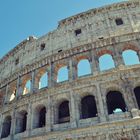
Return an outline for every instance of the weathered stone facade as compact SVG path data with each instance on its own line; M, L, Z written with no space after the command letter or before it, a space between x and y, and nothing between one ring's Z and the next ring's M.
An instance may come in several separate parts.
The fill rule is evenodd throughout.
M57 29L40 38L30 37L22 42L18 45L0 60L0 114L0 131L1 139L6 140L89 140L140 140L140 105L139 99L135 96L134 89L140 87L140 65L138 64L131 66L125 66L122 54L124 50L134 50L140 59L140 0L134 0L115 4L92 10L70 17L59 22L59 25ZM124 100L125 107L123 112L119 113L108 113L107 94L111 91L118 91L122 94L121 96ZM94 117L90 117L82 118L81 100L86 96L90 96L94 97L95 103L97 108L97 112ZM99 59L103 54L108 54L112 56L115 64L115 68L104 71L100 71L99 63ZM78 73L77 65L82 59L86 59L89 61L91 69L91 74L86 76L78 77L77 71ZM64 82L57 82L57 74L59 69L64 66L68 66L68 80ZM67 101L65 105L68 105L69 111L69 116L64 118L59 118L59 108L65 100ZM46 72L48 72L48 86L45 88L39 89L39 81L41 77ZM31 79L31 89L29 93L23 96L23 92L26 82ZM40 111L45 114L45 118L40 118L46 122L41 121L41 125L38 120ZM15 97L14 99L10 101L11 94L14 93Z

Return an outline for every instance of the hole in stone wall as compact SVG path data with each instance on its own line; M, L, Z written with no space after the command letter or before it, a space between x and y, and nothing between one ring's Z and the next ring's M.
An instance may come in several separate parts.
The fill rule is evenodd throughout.
M69 101L66 101L62 102L59 106L58 110L59 116L58 114L59 118L59 123L63 123L70 122L70 118L69 105Z
M91 74L91 69L89 61L86 59L82 59L84 60L79 61L77 68L78 66L78 77L86 75Z
M39 84L39 89L44 88L48 86L48 73L46 73L48 72L44 73L40 79Z
M67 81L68 79L68 67L67 66L63 66L65 67L61 67L58 71L57 78L57 83Z
M100 71L108 70L115 67L114 61L111 55L109 54L106 54L102 55L99 59L99 63Z
M30 93L31 89L31 80L28 80L25 85L23 93L23 95L25 95L29 93Z
M40 45L40 50L43 51L44 50L46 46L44 42L43 44Z
M58 53L62 52L62 50L58 50Z
M122 25L123 25L123 21L122 18L119 18L115 19L115 21L117 26Z
M139 109L140 109L140 87L136 87L134 90L135 95Z
M9 136L10 135L11 125L11 116L7 116L4 120L3 124L2 125L2 129L1 138L5 138Z
M81 29L77 29L76 31L75 29L75 35L77 36L81 34L82 33Z
M91 95L84 97L81 101L82 116L81 118L84 119L94 117L98 116L97 115L97 109L95 100L94 96L89 96Z
M118 113L122 112L126 112L127 110L127 109L124 99L122 95L119 91L112 91L108 92L108 93L106 97L107 100L108 114Z
M25 131L26 131L27 117L27 112L26 111L22 111L18 113L17 112L16 119L16 135L17 133L21 133Z
M130 50L125 50L125 52L124 50L122 54L125 65L132 65L139 64L140 63L139 60L138 56L136 51Z

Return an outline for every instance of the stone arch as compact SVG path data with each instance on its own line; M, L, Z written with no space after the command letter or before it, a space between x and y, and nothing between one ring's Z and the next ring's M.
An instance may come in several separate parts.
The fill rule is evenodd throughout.
M67 76L69 75L68 72L68 66L65 65L65 66L60 67L57 73L57 83L67 81L69 77Z
M90 63L88 59L83 59L79 60L79 61L77 65L77 72L78 74L77 73L78 77L91 74L91 68Z
M87 95L83 97L82 96L81 103L81 119L83 119L95 117L97 116L97 110L95 98L93 95Z
M140 108L140 86L138 86L134 88L134 92L137 103L139 110Z
M39 89L43 88L48 87L48 73L49 69L48 71L48 65L40 68L36 71L35 82L35 88Z
M13 101L15 99L17 90L17 81L13 81L13 82L9 84L8 91L9 95L8 96L8 101Z
M100 71L108 70L115 67L115 65L113 57L113 51L108 49L101 49L103 50L99 50L97 53L99 64ZM108 65L105 65L106 64Z
M2 125L2 129L1 138L5 138L9 136L10 135L11 125L11 121L12 119L10 115L5 117Z
M120 91L109 91L106 96L107 107L108 109L108 114L111 114L121 112L126 112L127 110L127 109L123 95Z
M21 133L26 131L27 123L27 114L28 114L26 110L22 110L22 111L16 113L16 129L15 133L18 134L16 133Z
M54 67L53 72L54 70L53 75L54 81L58 83L61 82L67 81L69 78L69 72L68 68L69 70L69 65L68 61L64 60L60 61L59 61L55 63L53 67Z
M22 80L21 87L23 91L22 94L24 95L28 94L31 90L31 73L25 75L20 79Z
M122 55L125 65L130 65L139 64L140 62L139 63L139 58L136 51L131 49L126 49L128 50L124 50L122 53ZM130 60L130 58L131 58L131 59Z
M130 43L127 43L123 45L122 48L122 52L128 50L132 50L137 52L140 51L136 44L132 43L134 44Z
M103 55L108 54L112 56L113 56L113 52L111 50L103 49L104 50L100 50L97 52L97 56L100 57Z
M33 119L33 129L38 128L40 128L45 127L46 123L46 109L45 105L41 104L42 105L38 105L34 110Z
M63 123L70 122L70 115L69 102L68 100L65 100L61 101L58 105L58 123Z

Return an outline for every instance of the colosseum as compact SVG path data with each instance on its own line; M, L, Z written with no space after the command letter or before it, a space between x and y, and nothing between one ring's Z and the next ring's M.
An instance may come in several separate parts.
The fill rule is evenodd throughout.
M31 36L24 40L2 58L0 60L0 139L5 140L140 140L140 62L140 0L134 0L132 1L126 1L90 10L67 18L59 22L57 29L39 38ZM130 63L132 54L137 61ZM81 74L79 71L89 69L90 70ZM59 78L60 74L64 77ZM85 63L83 68L81 64Z

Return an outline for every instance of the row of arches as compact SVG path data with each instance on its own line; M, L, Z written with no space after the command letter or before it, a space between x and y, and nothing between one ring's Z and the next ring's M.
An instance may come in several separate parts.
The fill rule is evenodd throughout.
M99 57L99 63L100 71L102 71L110 69L115 68L115 64L113 58L113 57L109 52L108 54L104 54ZM136 51L132 50L128 49L130 50L124 50L122 54L125 65L130 65L139 64L139 58ZM91 74L91 65L89 60L84 58L80 60L77 65L77 76L80 77L82 76ZM62 67L58 69L57 73L56 80L57 83L69 80L69 71L68 66L62 66ZM47 87L48 87L48 76L49 74L44 69L43 72L40 73L43 74L39 76L38 83L39 84L38 87L40 89ZM25 95L31 91L31 79L30 79L25 82L25 83L23 91L23 95ZM16 90L15 88L10 98L10 101L12 101L15 97Z
M106 104L107 106L108 114L115 114L125 112L129 111L128 110L123 94L119 91L109 91L106 96ZM81 99L79 109L79 113L80 119L85 119L94 117L98 117L97 101L94 95L87 95L82 98ZM46 118L47 110L45 105L40 105L36 107L33 112L33 119L32 124L33 122L32 129L44 127L46 126ZM63 123L70 122L70 118L71 113L70 106L70 101L68 100L63 100L57 107L58 113L58 117L57 115L58 121L56 122L60 124ZM27 124L28 112L25 110L24 110L17 113L16 114L16 128L15 133L21 133L27 130ZM3 122L2 129L1 138L7 137L10 133L12 117L10 116L6 116ZM140 87L136 87L134 90L134 92L139 110L140 108Z

